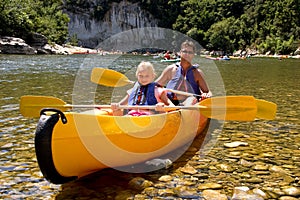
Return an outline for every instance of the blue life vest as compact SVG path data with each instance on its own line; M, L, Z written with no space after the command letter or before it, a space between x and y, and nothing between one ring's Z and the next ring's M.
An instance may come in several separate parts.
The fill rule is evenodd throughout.
M183 70L181 66L177 64L176 63L177 68L176 72L174 76L168 83L166 86L166 88L177 90L180 90L186 92L193 93L199 95L201 95L201 92L198 85L195 80L193 71L197 69L196 66L192 66L187 70L185 78L183 75ZM174 93L168 92L168 96L172 101L175 100L176 100L176 96ZM183 90L179 88L181 84L186 84L186 89Z
M145 86L141 86L138 82L136 82L133 88L128 100L128 105L156 105L158 102L155 96L155 89L156 83L151 83Z

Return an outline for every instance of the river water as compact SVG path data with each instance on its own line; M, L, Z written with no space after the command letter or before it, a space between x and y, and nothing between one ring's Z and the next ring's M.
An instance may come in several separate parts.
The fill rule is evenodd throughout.
M218 130L218 135L210 152L203 157L195 156L188 161L193 167L208 175L199 178L197 182L188 187L196 189L199 195L201 190L199 183L213 183L222 185L216 189L231 197L235 186L246 186L251 189L259 188L267 193L266 199L275 199L281 196L299 197L300 153L299 99L300 95L300 59L250 58L245 60L211 61L204 58L196 57L195 62L200 63L200 67L206 75L211 89L215 95L248 95L276 103L278 108L275 120L256 120L252 122L237 122L233 121L225 122L223 128ZM135 68L141 60L147 60L153 62L158 74L168 65L149 56L115 55L102 56L96 55L91 56L77 55L62 56L50 55L34 56L12 55L0 55L0 181L0 199L123 199L134 196L138 199L153 197L173 197L172 193L149 192L150 188L143 190L129 187L128 183L137 175L126 174L111 170L103 172L87 181L70 183L62 185L51 184L43 178L36 161L34 146L34 134L38 118L24 118L19 111L19 100L22 95L45 95L58 97L69 103L78 101L78 96L93 97L93 103L104 104L119 100L124 93L120 94L111 88L88 83L81 83L82 77L87 76L87 72L94 67L108 67L126 74L130 79L134 79ZM165 186L175 181L174 177L181 176L175 171L179 169L175 167L166 171L160 171L152 174L152 180L151 188L161 188L156 177L170 175L174 179L164 182ZM224 143L229 143L236 141L247 143L246 147L231 149L224 147ZM288 172L282 177L274 173L274 166ZM243 164L241 169L239 164L241 160L254 165ZM192 178L187 175L182 175L183 179L187 177ZM174 196L181 197L177 192ZM253 181L244 181L248 179ZM192 195L196 199L201 199L196 197Z

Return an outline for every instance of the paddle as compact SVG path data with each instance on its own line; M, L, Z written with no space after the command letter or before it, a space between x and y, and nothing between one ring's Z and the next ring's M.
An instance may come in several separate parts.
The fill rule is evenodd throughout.
M255 99L257 107L257 111L256 116L258 118L264 119L273 120L276 116L277 105L275 103L266 101L264 100L259 99Z
M58 109L64 112L71 109L76 108L111 108L111 106L109 105L74 105L68 104L62 100L58 98L50 96L36 96L29 95L25 96L22 96L20 102L20 111L23 116L28 117L39 117L40 115L40 111L44 108L53 108ZM120 106L120 109L155 109L155 106ZM169 106L171 107L165 107L166 111L180 109L180 107L173 106L173 107ZM196 107L194 105L192 109L199 109Z
M256 104L257 106L257 110L256 117L259 118L263 119L267 119L271 120L275 118L276 115L277 105L274 103L259 99L255 99ZM201 95L199 95L191 93L181 91L170 89L165 89L167 90L174 93L183 95L188 96L200 96L201 98Z
M98 84L113 87L119 87L134 83L135 82L131 81L124 75L123 74L113 70L102 68L93 68L91 76L91 81ZM255 101L257 109L256 117L264 119L270 119L268 120L274 119L276 115L277 105L274 103L263 100L257 99L255 99ZM178 94L189 96L201 96L195 94L176 90L170 89L166 89L169 91ZM242 96L239 97L242 98Z
M200 110L201 114L207 117L222 120L230 120L247 121L251 121L255 119L256 115L256 108L255 99L250 96L229 96L225 97L215 97L203 100L198 105L192 106L164 106L165 111L177 110L178 109L185 109ZM110 105L74 105L68 104L62 100L55 97L45 96L22 96L20 103L20 111L23 116L28 117L39 117L40 111L44 108L55 108L61 110L63 112L73 108L110 108ZM120 106L121 109L155 109L155 106Z
M134 82L129 80L126 76L116 71L108 69L100 68L93 68L91 76L91 81L98 84L113 87L119 87L124 86L129 84L133 84Z

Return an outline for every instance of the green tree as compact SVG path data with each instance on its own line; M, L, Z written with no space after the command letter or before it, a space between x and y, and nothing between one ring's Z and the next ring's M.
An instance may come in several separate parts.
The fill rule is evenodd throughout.
M35 5L38 12L36 16L34 29L39 33L40 33L46 36L50 41L55 42L61 44L65 42L68 34L68 27L69 17L65 14L62 11L62 2L57 0L56 1L52 0L51 4L47 3L41 2Z
M68 25L69 19L67 15L62 12L63 8L62 6L63 4L62 0L41 1L37 0L2 0L0 3L0 21L1 25L0 30L0 35L13 36L22 38L26 40L28 36L35 32L45 35L51 42L61 43L60 44L65 42L68 32Z
M212 47L214 48L210 50L222 50L226 53L232 52L234 50L234 46L232 41L230 37L230 35L234 34L236 33L232 32L232 27L235 21L233 17L229 18L224 20L213 24L207 32L205 33L205 37L208 42L208 47Z
M204 46L214 49L228 50L233 48L236 49L257 48L265 52L270 51L276 53L281 53L295 50L295 42L299 42L300 30L300 13L299 0L282 0L280 1L266 0L202 0L187 0L180 3L182 11L173 25L174 29L186 34L197 40Z
M27 6L26 2L25 2L21 0L4 0L0 2L0 24L1 22L0 30L0 34L2 35L15 36L19 36L33 29L34 25L34 23L31 18L29 14L31 11L30 7Z

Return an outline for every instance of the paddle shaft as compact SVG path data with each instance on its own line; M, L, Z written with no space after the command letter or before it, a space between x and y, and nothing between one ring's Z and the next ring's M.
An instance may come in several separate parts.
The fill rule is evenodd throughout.
M190 93L177 90L165 88L167 91L172 92L176 94L178 94L188 96L196 96L201 97L201 95Z
M255 99L250 96L229 96L225 97L214 97L203 100L199 104L191 106L165 106L158 110L171 111L181 109L187 109L199 111L202 115L211 118L222 120L231 120L246 121L250 121L254 120L256 113L256 108ZM45 108L55 108L60 110L64 112L74 108L111 108L111 105L74 105L68 104L62 100L58 98L49 96L22 96L20 103L20 111L23 116L30 117L37 117L40 115L40 111ZM155 109L159 108L155 105L143 106L121 105L119 109Z
M49 105L49 107L62 107L67 109L82 108L111 108L111 105L75 105L69 104L61 105L57 104L59 105ZM186 109L192 109L197 110L200 108L208 108L205 106L201 106L197 105L195 106L164 106L163 109L167 110ZM132 106L128 105L121 105L117 108L122 109L156 109L156 106L140 106L136 105ZM26 105L29 107L40 107L40 105Z

